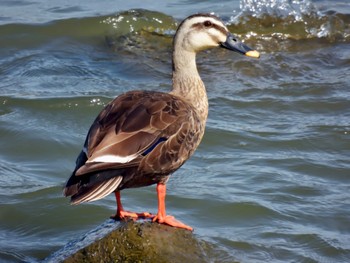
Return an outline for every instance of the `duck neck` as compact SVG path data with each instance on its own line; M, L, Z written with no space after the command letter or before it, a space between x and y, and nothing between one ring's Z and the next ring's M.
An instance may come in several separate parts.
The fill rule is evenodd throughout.
M205 122L207 118L208 112L208 100L205 87L199 75L196 64L196 53L182 50L178 52L175 48L173 55L173 88L171 94L175 95L180 97L192 105L197 111L201 117L201 119Z

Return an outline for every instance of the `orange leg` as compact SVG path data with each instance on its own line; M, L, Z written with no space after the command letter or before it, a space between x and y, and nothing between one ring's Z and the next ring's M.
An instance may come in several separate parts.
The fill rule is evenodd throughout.
M174 227L183 228L192 231L193 229L192 227L188 226L177 220L172 216L168 215L166 215L165 201L166 191L166 185L164 184L158 183L156 189L157 189L158 199L158 211L157 215L153 218L153 222L157 222L162 224L166 224Z
M127 211L124 210L122 205L121 200L120 192L118 190L115 194L117 206L117 211L115 215L111 216L111 218L118 219L124 219L131 218L135 220L139 219L140 218L152 218L155 216L150 213L146 212L142 213L138 213Z

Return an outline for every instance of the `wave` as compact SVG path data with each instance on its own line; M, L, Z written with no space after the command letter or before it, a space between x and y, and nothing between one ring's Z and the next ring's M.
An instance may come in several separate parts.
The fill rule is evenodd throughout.
M150 47L156 49L168 49L165 47L171 45L172 38L180 21L163 13L140 9L136 9L117 13L112 15L82 18L74 18L54 21L44 24L8 24L0 26L0 48L31 46L37 46L55 39L67 38L101 45L104 36L109 45L115 47L122 46L122 50L127 51L124 46L134 47L147 45L150 41L158 43L156 47ZM241 11L234 16L223 18L230 30L244 40L260 45L265 50L273 40L291 40L295 41L306 40L321 40L325 43L350 42L350 14L345 14L332 10L321 11L308 0L299 1L281 0L241 0Z
M323 12L319 11L310 1L268 0L256 1L258 0L241 0L241 11L238 15L223 19L227 24L229 30L245 41L259 50L266 52L271 52L279 50L286 50L290 51L312 49L332 45L335 43L346 43L350 41L350 14L343 14L330 10ZM148 52L153 55L159 51L170 52L172 37L176 29L179 22L172 17L162 13L145 10L129 10L103 19L101 23L105 24L108 28L106 35L106 39L108 44L119 52L128 52L139 55L146 49L153 52Z
M350 14L343 14L330 10L323 12L319 11L309 0L300 1L278 0L241 0L241 11L235 16L224 19L230 31L249 44L264 52L271 52L279 50L285 50L290 51L312 49L332 45L335 43L346 43L350 41ZM146 49L155 53L159 51L170 52L172 37L179 22L173 18L162 13L154 12L146 10L130 10L105 18L101 22L109 27L106 36L107 42L110 46L118 51L128 52L139 55Z
M273 38L284 39L302 40L309 39L323 39L330 42L348 42L350 39L350 15L341 13L331 10L326 10L322 12L309 0L296 1L284 0L241 0L240 13L236 16L231 16L229 23L232 29L237 29L243 37L257 39L269 39Z

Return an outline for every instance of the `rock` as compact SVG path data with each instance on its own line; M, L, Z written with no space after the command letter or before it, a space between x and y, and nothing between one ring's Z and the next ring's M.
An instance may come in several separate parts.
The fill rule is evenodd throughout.
M182 262L213 262L212 246L205 242L197 239L193 233L187 230L180 229L147 221L141 222L136 222L130 221L121 223L119 227L113 230L102 238L82 248L73 254L61 260L54 256L50 258L49 262L63 262L67 263L80 262L155 262Z

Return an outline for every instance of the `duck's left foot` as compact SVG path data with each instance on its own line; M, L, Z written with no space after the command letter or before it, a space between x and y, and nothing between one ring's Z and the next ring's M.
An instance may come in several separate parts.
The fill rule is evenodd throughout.
M191 231L193 231L193 228L187 225L176 219L174 218L176 217L169 215L164 216L166 217L161 217L158 215L156 215L153 219L152 221L155 222L157 222L161 224L165 224L169 225L173 227L182 228Z
M112 219L119 220L133 219L134 220L142 219L153 218L156 216L148 212L138 213L127 211L122 210L124 211L122 211L117 211L117 213L116 214L111 216L110 218Z

